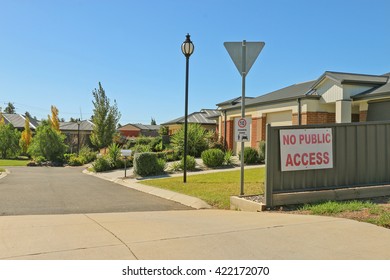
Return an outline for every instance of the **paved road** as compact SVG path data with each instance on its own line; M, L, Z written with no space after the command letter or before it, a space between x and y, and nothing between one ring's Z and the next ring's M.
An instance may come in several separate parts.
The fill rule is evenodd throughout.
M120 185L83 174L81 168L28 167L12 167L7 169L12 173L0 180L0 215L62 214L89 213L129 212L138 211L159 211L193 209L178 203L167 200L151 195L146 194Z

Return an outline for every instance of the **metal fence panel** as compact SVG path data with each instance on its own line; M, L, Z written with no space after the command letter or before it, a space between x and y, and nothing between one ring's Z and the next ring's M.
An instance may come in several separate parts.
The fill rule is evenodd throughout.
M390 122L376 122L374 123L332 124L313 126L303 126L267 127L267 181L266 183L267 193L281 193L342 188L386 184L390 183ZM280 135L279 131L282 129L303 129L315 128L331 128L333 137L333 156L334 164L332 169L325 169L281 172L280 145Z

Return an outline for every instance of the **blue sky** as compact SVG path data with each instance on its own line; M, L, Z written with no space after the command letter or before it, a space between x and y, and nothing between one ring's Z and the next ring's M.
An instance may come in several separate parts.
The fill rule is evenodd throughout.
M111 101L116 100L122 116L120 123L149 123L152 117L161 123L184 115L185 59L179 48L188 32L195 45L195 51L190 60L189 112L198 111L203 108L215 108L215 104L241 95L241 78L223 45L224 41L264 41L266 45L248 75L246 82L246 96L257 96L293 84L318 78L325 71L335 71L374 74L390 73L390 1L384 0L329 1L277 0L205 0L189 1L169 0L129 1L119 0L0 0L0 106L4 108L9 101L14 103L18 113L30 112L34 117L45 118L50 112L50 105L57 106L61 118L80 117L86 119L92 115L92 91L100 81Z

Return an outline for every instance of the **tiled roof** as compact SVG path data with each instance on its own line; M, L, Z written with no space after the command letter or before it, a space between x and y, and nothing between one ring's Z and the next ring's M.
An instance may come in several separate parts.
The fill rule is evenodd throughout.
M11 123L15 128L20 129L24 129L25 123L25 118L23 115L19 114L12 114L2 113L3 116L6 123ZM36 129L37 123L36 121L32 122L34 121L30 120L30 128L32 129Z
M203 109L199 112L195 112L191 114L188 115L188 120L187 118L188 123L209 124L216 124L216 120L212 119L213 118L220 115L220 111L211 109ZM181 124L185 122L185 116L178 118L162 124L162 125Z
M371 98L376 97L390 97L390 73L382 75L372 75L327 71L322 75L318 79L298 84L295 84L252 99L246 100L246 106L252 106L270 103L275 103L300 98L318 98L320 97L314 94L317 86L326 78L328 78L340 84L370 85L374 88L360 94L355 95L353 98L354 100ZM238 102L238 98L218 103L217 106L224 106L224 109L234 109L241 106L241 102ZM225 106L230 104L230 106Z
M63 131L78 131L78 128L81 131L92 131L94 126L93 123L88 120L84 120L80 122L80 128L79 128L78 127L78 123L76 122L60 122L60 130Z

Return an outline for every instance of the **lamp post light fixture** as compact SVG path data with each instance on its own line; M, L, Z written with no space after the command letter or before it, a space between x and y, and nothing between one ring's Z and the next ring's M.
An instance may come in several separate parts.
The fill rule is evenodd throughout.
M182 43L181 48L182 52L186 58L186 71L185 92L185 112L184 133L184 157L183 161L184 165L183 169L183 182L186 183L187 171L187 155L188 151L187 144L188 120L188 91L189 69L189 59L192 54L194 51L194 45L190 39L190 35L188 33L186 36L186 40Z

